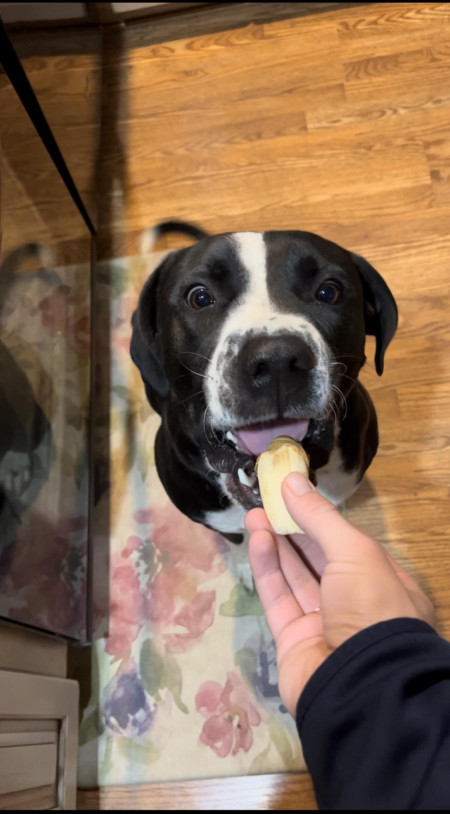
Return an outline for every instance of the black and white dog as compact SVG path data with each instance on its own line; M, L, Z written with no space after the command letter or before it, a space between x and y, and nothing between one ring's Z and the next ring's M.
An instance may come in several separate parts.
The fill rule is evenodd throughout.
M160 479L173 503L190 518L219 532L236 544L243 542L245 511L261 504L254 466L256 457L281 433L299 439L310 457L311 477L321 493L338 505L352 495L377 450L378 438L376 413L368 393L356 378L365 361L365 338L368 333L376 337L375 369L382 375L385 352L397 326L397 307L391 292L379 273L364 259L315 234L298 231L239 232L210 236L190 225L170 222L157 227L156 235L175 229L199 239L193 246L170 252L147 280L132 318L131 356L140 370L149 402L162 418L156 441L155 460Z

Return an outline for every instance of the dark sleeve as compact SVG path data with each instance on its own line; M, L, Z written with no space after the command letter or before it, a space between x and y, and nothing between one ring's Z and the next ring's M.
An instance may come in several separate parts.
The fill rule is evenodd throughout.
M329 656L308 682L298 702L296 720L307 766L311 774L319 808L329 810L450 810L450 644L444 640L427 624L418 620L399 618L377 624L353 636Z

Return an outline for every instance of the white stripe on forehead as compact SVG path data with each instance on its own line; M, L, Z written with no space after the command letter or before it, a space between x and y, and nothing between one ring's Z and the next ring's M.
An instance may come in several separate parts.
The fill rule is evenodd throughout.
M230 235L229 240L234 244L240 264L244 269L246 278L242 292L230 309L225 319L207 369L205 381L205 392L210 417L217 426L225 425L231 418L229 408L224 409L224 401L229 402L232 392L227 375L227 366L231 361L229 351L234 346L233 355L254 333L265 334L295 333L304 338L308 345L314 349L317 357L317 388L321 393L321 409L328 396L329 383L328 364L328 351L323 338L315 326L305 317L300 314L281 311L269 295L267 283L268 270L267 265L267 247L262 233L242 232Z
M255 280L262 280L265 284L266 274L266 245L262 233L252 232L241 232L232 234L231 239L236 245L240 262L250 274L250 281Z
M218 343L220 345L232 334L240 334L258 329L265 333L275 333L281 331L297 331L306 330L316 344L323 341L319 332L309 320L299 314L279 310L274 301L270 297L267 284L268 271L267 266L267 247L262 233L243 232L233 234L230 239L235 243L239 259L247 274L247 283L243 295L239 297L224 324Z
M231 238L237 249L239 260L247 273L247 283L243 297L239 298L238 307L234 309L230 319L226 322L226 333L230 333L243 327L263 327L268 310L273 314L273 307L270 302L267 287L267 256L266 245L262 233L242 232L234 234Z

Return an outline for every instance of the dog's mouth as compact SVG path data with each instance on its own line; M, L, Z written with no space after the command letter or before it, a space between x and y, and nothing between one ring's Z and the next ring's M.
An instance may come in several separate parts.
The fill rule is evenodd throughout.
M289 436L300 442L305 441L311 432L312 420L307 418L300 419L280 419L236 427L226 431L215 432L215 438L217 443L210 462L216 470L227 474L226 487L231 496L247 509L262 505L257 477L255 471L256 458L265 451L273 440L281 435Z
M309 425L309 419L280 419L280 420L258 423L237 428L233 431L227 432L226 437L229 442L241 450L256 458L265 451L273 440L281 435L289 436L301 443L307 434Z

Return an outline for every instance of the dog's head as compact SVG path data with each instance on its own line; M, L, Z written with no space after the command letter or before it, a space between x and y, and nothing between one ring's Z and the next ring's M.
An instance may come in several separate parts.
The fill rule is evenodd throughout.
M316 235L298 231L274 231L262 233L233 233L205 238L193 246L170 253L146 282L133 318L131 354L142 375L150 403L160 413L172 433L201 447L212 470L234 474L238 500L249 503L250 481L244 475L253 469L254 459L276 435L288 434L306 443L314 437L320 450L321 440L331 433L334 419L365 361L365 334L376 337L375 365L378 374L382 374L385 351L397 327L397 309L393 296L380 274L365 260Z

